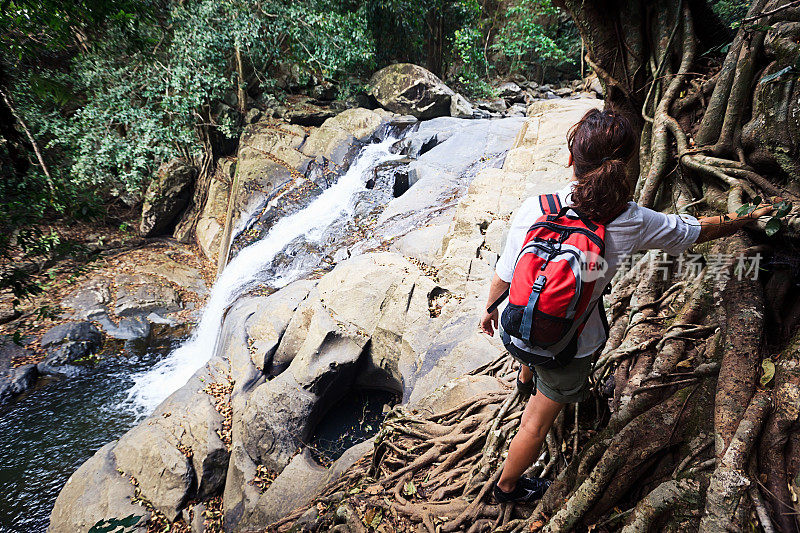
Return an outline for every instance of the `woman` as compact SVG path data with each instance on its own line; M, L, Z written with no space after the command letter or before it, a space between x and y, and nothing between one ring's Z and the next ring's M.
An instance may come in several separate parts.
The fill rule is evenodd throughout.
M596 282L592 302L597 300L623 260L639 250L661 249L672 255L679 255L693 244L729 235L755 219L772 211L771 205L765 204L746 217L735 213L698 219L688 215L663 214L637 205L632 199L632 190L626 172L627 163L637 149L637 140L629 121L616 113L592 109L568 133L569 162L575 172L572 181L556 193L562 205L573 206L594 221L605 224L605 258L608 269ZM587 394L593 354L605 344L606 335L599 309L595 307L578 339L574 357L565 367L532 369L522 364L516 383L522 394L535 393L527 403L518 432L511 443L501 476L494 488L494 496L499 503L540 499L550 484L548 480L522 477L537 456L547 433L564 404L580 402ZM503 253L498 261L490 289L487 308L509 287L517 258L529 227L543 214L537 196L525 201L514 216ZM497 309L484 314L479 327L491 337L498 325Z

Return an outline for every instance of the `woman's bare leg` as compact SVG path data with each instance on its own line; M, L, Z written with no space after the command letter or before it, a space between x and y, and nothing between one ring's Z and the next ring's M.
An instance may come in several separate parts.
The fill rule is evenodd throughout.
M519 478L531 465L539 453L542 444L550 428L564 404L553 401L538 391L535 395L531 397L527 404L521 420L520 429L512 440L498 485L505 493L513 491Z
M520 367L521 370L519 378L522 383L528 383L532 380L533 376L533 371L526 365L521 364Z

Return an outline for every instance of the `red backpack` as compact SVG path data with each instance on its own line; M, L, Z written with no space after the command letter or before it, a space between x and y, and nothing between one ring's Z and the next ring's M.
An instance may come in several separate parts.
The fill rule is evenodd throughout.
M590 272L600 272L604 269L605 237L605 226L593 222L572 207L562 206L557 195L547 194L539 197L543 215L530 227L516 262L510 287L488 310L492 312L508 295L510 301L501 316L502 338L510 353L527 365L565 366L575 356L577 340L593 308L592 296L596 281L600 276L592 276ZM520 340L527 349L520 348L510 337ZM605 324L605 315L600 297L601 315ZM554 356L535 353L544 351Z

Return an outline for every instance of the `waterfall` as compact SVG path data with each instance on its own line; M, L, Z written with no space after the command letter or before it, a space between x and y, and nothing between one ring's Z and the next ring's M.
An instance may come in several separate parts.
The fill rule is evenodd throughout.
M344 175L332 186L324 191L305 208L278 221L263 239L240 251L225 268L213 286L201 318L192 336L165 358L148 370L132 377L134 382L124 404L141 416L149 414L167 397L187 382L190 377L212 357L226 309L247 291L266 281L264 272L276 256L290 243L301 236L312 242L319 241L327 227L340 218L350 216L353 210L352 200L355 194L366 189L365 184L378 164L403 157L390 153L390 148L398 139L390 134L385 140L365 146ZM285 272L280 274L277 285L283 286L293 280L297 273Z

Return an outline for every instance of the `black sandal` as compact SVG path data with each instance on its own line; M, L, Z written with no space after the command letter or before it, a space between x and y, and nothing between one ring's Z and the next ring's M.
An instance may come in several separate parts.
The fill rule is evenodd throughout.
M510 492L506 492L501 489L495 484L493 488L493 493L495 500L499 503L508 503L512 502L521 503L527 503L535 501L542 497L553 482L543 478L530 478L523 476L518 479L515 489Z
M528 383L524 383L520 380L520 376L522 368L521 364L517 374L516 383L516 387L519 392L521 396L530 396L534 392L535 386L535 375Z

